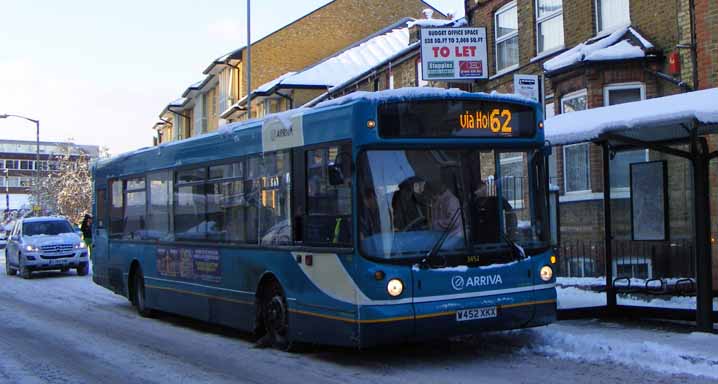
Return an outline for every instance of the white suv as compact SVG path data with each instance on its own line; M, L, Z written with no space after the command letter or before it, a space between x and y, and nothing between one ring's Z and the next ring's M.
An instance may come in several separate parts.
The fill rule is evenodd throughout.
M30 278L33 271L59 269L63 272L76 267L78 275L85 276L88 272L88 252L86 247L67 219L60 217L34 217L17 220L7 240L6 255L6 273L13 276L18 270L21 276L26 279Z

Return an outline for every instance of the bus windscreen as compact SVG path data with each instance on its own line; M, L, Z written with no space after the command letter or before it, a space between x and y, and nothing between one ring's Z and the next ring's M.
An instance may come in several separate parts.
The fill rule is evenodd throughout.
M379 105L378 122L379 135L383 138L453 138L460 137L483 138L530 138L535 135L537 123L534 110L529 106L491 101L461 100L430 100L424 101L401 102Z

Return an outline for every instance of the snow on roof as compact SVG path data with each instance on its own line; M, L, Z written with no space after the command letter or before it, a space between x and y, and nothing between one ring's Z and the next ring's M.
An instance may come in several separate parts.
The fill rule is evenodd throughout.
M640 129L647 128L643 135L649 140L668 140L677 138L666 134L673 134L674 131L666 132L657 128L677 126L682 123L689 124L695 121L705 124L718 124L718 87L706 90L698 91L593 109L576 112L565 113L544 121L546 139L555 145L592 141L607 133L619 133L623 134ZM681 129L680 131L684 136L686 131Z
M181 97L169 103L168 107L180 107L184 105L188 100L187 98L183 97Z
M270 91L283 80L287 78L296 74L296 72L288 72L258 87L254 92L259 93L266 93Z
M453 88L449 89L428 87L408 87L374 92L359 91L354 92L342 97L322 102L314 106L317 108L347 104L348 103L359 100L376 101L400 101L412 98L443 97L455 97L483 95L487 95L505 101L517 101L527 103L534 103L532 100L518 95L493 92L489 94L485 93L477 92L472 93Z
M624 60L646 57L646 50L650 50L654 48L652 44L633 28L627 25L616 30L609 34L601 34L585 42L580 44L548 61L543 64L545 72L555 72L583 62L601 61Z
M379 63L388 57L405 48L409 45L409 22L404 22L394 28L367 40L305 70L281 80L280 84L286 86L315 86L326 87L335 85L361 73Z

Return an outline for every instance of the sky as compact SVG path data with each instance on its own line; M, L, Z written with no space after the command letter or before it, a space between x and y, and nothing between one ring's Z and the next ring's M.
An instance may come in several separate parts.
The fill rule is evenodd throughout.
M71 140L77 143L107 147L112 155L152 145L153 126L165 105L178 98L189 85L203 78L202 72L214 59L246 44L246 2L234 0L197 1L193 0L128 0L118 1L76 0L0 0L0 114L17 114L40 120L40 136L43 141ZM267 35L330 1L326 0L256 0L251 3L253 41ZM0 139L35 140L35 124L19 119L0 119ZM442 11L452 10L463 17L463 0L428 0Z

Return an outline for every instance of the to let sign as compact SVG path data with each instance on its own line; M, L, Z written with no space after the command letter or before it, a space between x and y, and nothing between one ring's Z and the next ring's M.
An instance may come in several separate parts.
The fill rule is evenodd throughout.
M486 28L421 28L421 37L422 75L422 80L461 80L484 79L488 78L486 39Z

